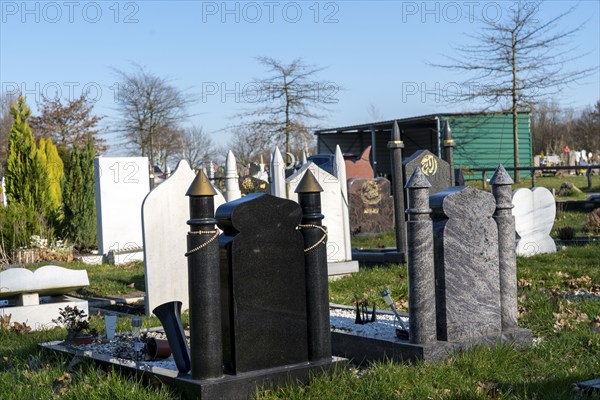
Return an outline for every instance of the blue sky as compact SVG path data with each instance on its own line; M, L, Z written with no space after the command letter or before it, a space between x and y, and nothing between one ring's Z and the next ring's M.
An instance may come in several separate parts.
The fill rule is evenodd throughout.
M382 119L400 118L432 113L465 110L465 106L451 104L445 99L443 89L462 78L453 72L434 68L426 64L443 60L444 54L451 54L453 46L466 43L465 33L476 33L480 25L475 20L482 17L495 18L498 3L490 1L425 2L421 1L268 1L246 2L196 1L59 1L29 2L0 0L0 79L4 93L20 87L35 112L35 103L43 94L54 96L58 89L63 97L77 97L85 87L97 101L94 112L107 116L105 124L114 126L117 106L114 100L117 79L111 68L131 71L131 63L140 64L152 73L170 79L172 84L200 98L189 110L194 115L187 123L204 126L218 144L224 144L229 137L224 128L233 122L232 115L251 106L233 93L256 78L265 77L264 68L254 60L258 56L269 56L288 62L300 56L307 63L326 68L317 77L343 87L343 91L328 94L336 99L330 115L320 123L325 128L371 121L368 108L373 103ZM586 25L572 43L588 55L578 61L582 67L600 66L600 1L582 1L565 23L574 26L589 18ZM600 75L596 74L566 89L559 100L564 105L579 110L600 100ZM548 1L541 7L542 17L554 15L577 3L564 1ZM439 96L421 96L424 90L438 92ZM200 94L208 88L216 92L203 98ZM114 145L109 154L120 154Z

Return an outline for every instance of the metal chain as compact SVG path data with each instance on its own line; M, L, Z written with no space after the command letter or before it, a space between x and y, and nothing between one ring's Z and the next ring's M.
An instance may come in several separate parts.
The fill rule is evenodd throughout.
M197 231L190 231L189 234L192 235L198 235L213 234L213 235L209 240L194 248L185 253L186 258L187 257L196 252L204 248L217 239L219 235L219 231L215 229L216 230L202 231L203 230Z
M322 226L310 224L302 224L298 225L299 230L300 229L309 228L315 228L320 230L324 233L321 239L306 249L304 249L304 253L307 254L309 253L325 242L328 236L327 229L327 228Z

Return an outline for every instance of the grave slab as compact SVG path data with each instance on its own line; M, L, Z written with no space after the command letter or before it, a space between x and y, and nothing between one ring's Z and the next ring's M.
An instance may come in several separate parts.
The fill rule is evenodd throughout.
M190 374L181 374L173 370L158 367L154 367L128 360L121 359L87 351L82 351L73 346L67 346L59 341L38 344L41 348L47 351L60 353L89 358L101 365L109 366L122 372L135 375L143 379L155 379L176 389L190 399L211 400L229 399L234 400L251 398L256 392L257 388L273 386L282 386L292 382L300 382L308 384L315 374L330 373L339 368L346 367L348 360L333 356L332 360L302 363L279 368L273 368L234 375L227 375L220 379L200 380L193 380Z

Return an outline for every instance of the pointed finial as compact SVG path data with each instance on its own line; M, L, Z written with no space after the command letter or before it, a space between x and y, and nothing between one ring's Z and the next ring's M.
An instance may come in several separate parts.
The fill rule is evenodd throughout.
M314 193L323 192L323 189L310 170L308 169L299 183L294 193Z
M444 128L444 139L446 140L450 140L452 139L451 134L451 130L449 121L445 121Z
M259 163L264 165L263 155L261 153L260 158L260 162Z
M455 142L452 138L451 133L450 123L447 119L444 124L443 135L444 139L443 143L445 147L453 147L455 146Z
M396 120L394 120L393 128L392 130L392 134L393 140L401 140L400 135L400 130L398 124Z
M217 193L209 181L206 175L202 169L197 174L194 180L186 193L186 196L213 196L217 195Z
M425 175L422 171L420 167L417 167L413 172L406 184L405 187L409 189L415 189L430 188L431 184Z
M404 145L401 139L401 136L399 127L397 121L394 121L392 129L392 136L391 140L387 143L387 148L392 149L400 149L404 148Z
M490 180L490 184L493 185L510 185L515 184L513 180L502 164L499 164L499 165Z

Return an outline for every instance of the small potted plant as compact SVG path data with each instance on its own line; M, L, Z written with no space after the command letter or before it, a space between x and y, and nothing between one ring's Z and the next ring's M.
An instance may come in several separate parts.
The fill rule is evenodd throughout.
M80 310L76 307L66 306L63 310L61 307L59 314L59 318L53 320L56 324L60 324L67 329L67 337L66 341L75 344L90 344L97 333L95 329L90 327L85 310Z

